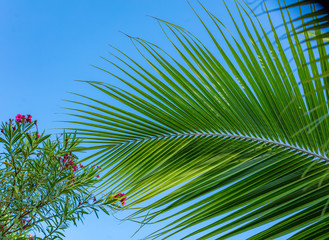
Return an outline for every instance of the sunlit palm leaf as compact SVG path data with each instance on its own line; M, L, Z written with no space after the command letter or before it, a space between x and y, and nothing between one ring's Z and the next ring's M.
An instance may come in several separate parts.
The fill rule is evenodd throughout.
M187 229L185 237L205 239L209 238L224 239L272 222L272 226L249 239L269 239L295 232L291 239L322 239L329 227L328 214L329 185L327 148L322 144L328 140L329 120L324 117L328 114L327 101L327 80L312 82L311 78L328 70L328 60L321 60L320 64L311 63L307 68L304 63L317 57L314 47L303 53L301 41L293 25L284 24L293 61L289 63L288 56L269 17L274 37L274 45L256 18L237 3L240 18L231 16L237 30L237 36L230 35L221 21L204 8L215 28L210 30L209 24L200 19L218 51L212 51L184 28L157 19L181 59L174 59L158 47L139 38L130 38L136 47L154 71L150 70L118 50L116 58L122 65L106 60L123 72L120 76L107 72L126 84L130 91L120 89L108 83L85 81L105 95L122 103L132 110L128 111L88 96L81 96L84 100L71 102L79 106L70 108L70 114L80 119L72 122L85 143L92 144L94 163L102 166L104 184L97 189L104 194L113 189L128 192L129 206L141 206L145 201L157 196L161 197L132 214L130 218L148 223L171 219L170 223L149 237L167 238ZM325 47L318 44L319 56L327 55ZM310 130L310 124L320 118L325 118ZM203 226L197 225L206 221L211 223ZM282 12L284 23L287 16Z

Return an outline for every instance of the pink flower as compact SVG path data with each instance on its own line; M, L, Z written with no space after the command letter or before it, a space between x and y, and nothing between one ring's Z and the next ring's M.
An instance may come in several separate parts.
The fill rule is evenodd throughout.
M125 193L120 193L114 196L115 198L120 197L125 195Z
M27 122L31 123L32 119L32 116L28 114L26 120ZM24 118L25 118L25 117L24 116Z
M84 165L80 164L80 168L84 168Z
M121 192L123 193L120 193L114 196L114 198L119 198L125 195L125 193ZM120 201L123 207L125 204L125 200L128 198L126 197L125 197L120 200Z
M72 170L77 171L78 170L78 166L76 165L75 165L71 167L74 169Z
M20 123L21 123L23 116L24 115L18 114L16 116L16 121Z
M75 164L73 160L70 160L69 163L70 165L74 165Z

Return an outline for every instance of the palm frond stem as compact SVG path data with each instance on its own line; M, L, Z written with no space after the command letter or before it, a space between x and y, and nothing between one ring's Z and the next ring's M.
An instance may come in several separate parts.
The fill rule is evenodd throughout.
M183 137L204 136L213 136L227 138L242 139L260 142L267 144L284 147L313 157L317 159L325 161L327 163L329 163L329 158L326 157L316 153L294 146L291 145L278 142L259 138L246 136L236 135L227 134L215 133L180 133L178 134L171 134L155 136L145 138L141 138L137 140L130 141L123 143L124 144L140 141L147 140L163 138L179 137ZM121 142L120 145L122 145L123 144Z

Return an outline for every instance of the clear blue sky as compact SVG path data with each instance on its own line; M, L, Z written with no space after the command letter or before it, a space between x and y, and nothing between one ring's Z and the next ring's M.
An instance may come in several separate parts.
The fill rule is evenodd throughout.
M145 15L150 15L167 20L186 28L207 42L206 35L185 0L66 0L0 0L0 102L0 121L4 121L18 113L25 114L29 113L39 122L39 126L49 132L54 132L53 128L63 127L63 124L55 121L70 119L66 115L56 114L64 111L60 108L68 105L62 100L72 98L68 92L72 91L95 96L96 92L83 84L75 82L74 80L92 80L117 82L108 75L90 66L92 64L112 70L99 56L109 57L109 44L116 46L133 57L138 57L137 53L127 37L117 31L119 30L134 36L141 37L159 45L175 55L157 23ZM102 215L99 220L94 216L88 216L83 224L79 223L77 228L73 226L66 231L66 239L70 240L109 239L128 239L139 226L135 223L127 222L122 223L111 216ZM220 0L207 0L205 6L226 23L228 17ZM132 239L139 239L155 230L154 226L146 228ZM233 239L246 240L247 234ZM228 1L231 6L233 1Z

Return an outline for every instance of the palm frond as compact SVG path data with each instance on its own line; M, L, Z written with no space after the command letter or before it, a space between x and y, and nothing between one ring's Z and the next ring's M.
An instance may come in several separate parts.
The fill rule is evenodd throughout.
M296 25L297 25L296 29L298 33L305 34L305 33L312 34L312 38L308 39L308 41L322 39L322 40L328 37L329 23L329 3L325 0L293 0L288 4L284 1L285 6L280 6L280 8L272 10L273 11L287 10L291 12L300 12L291 21ZM281 5L280 4L280 0L276 1ZM304 11L300 11L301 8Z
M328 59L321 59L318 65L314 60L317 55L326 56L326 47L322 44L303 52L302 40L290 18L289 12L281 11L290 53L286 52L267 11L268 20L273 33L273 39L268 36L257 18L246 5L236 2L239 17L233 16L228 8L236 33L231 33L219 19L200 4L200 8L204 10L210 23L199 16L198 12L192 8L212 41L213 49L209 43L202 43L197 37L177 25L156 18L166 36L181 59L174 58L161 48L143 39L129 37L149 66L148 67L115 48L114 60L104 59L123 74L118 74L102 69L126 85L125 90L108 83L93 81L84 81L99 92L131 109L126 110L89 96L78 95L82 100L70 102L76 107L69 107L70 115L77 117L71 123L84 141L95 152L92 156L94 164L102 166L104 183L98 188L98 193L105 195L111 190L128 192L128 207L138 207L129 219L146 223L169 222L165 227L154 232L149 238L175 238L177 233L184 233L187 239L226 239L272 222L270 227L255 234L249 239L271 239L293 233L291 239L321 239L329 228L328 187L329 182L327 148L322 144L328 140L329 125L327 99L327 77L319 76L328 70ZM318 76L320 81L309 81L313 76ZM317 125L311 127L311 123L318 120ZM290 55L294 59L289 62ZM146 205L149 199L152 203Z

